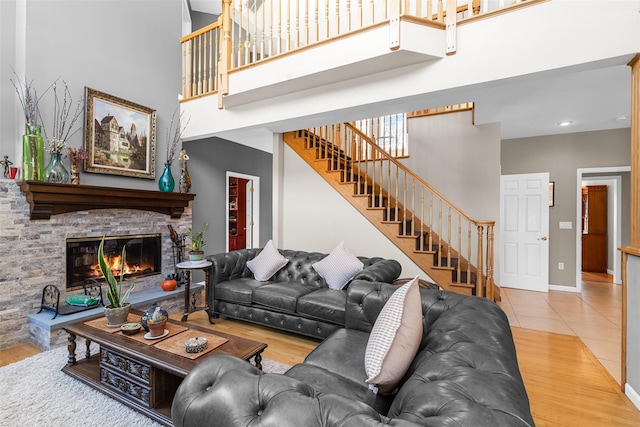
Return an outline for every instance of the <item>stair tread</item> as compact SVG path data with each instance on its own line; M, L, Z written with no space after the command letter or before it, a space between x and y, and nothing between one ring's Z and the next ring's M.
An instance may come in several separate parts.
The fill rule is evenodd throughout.
M451 286L460 287L471 288L475 289L476 286L473 283L469 284L465 282L466 283L453 282L449 282L450 287Z

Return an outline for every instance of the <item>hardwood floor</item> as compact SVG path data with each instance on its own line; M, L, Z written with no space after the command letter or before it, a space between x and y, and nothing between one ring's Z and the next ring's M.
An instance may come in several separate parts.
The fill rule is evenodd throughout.
M520 368L530 400L533 417L538 427L559 426L640 426L640 413L620 390L618 384L578 336L541 331L518 327L512 327ZM288 364L300 363L317 345L320 341L243 322L226 319L217 319L215 325L209 325L206 313L199 312L189 315L189 323L262 341L270 344L263 354L267 358ZM37 347L29 344L0 351L0 366L20 360L40 351ZM181 315L175 314L171 317L178 320Z
M616 427L640 425L640 413L622 392L618 385L579 338L574 336L513 327L514 341L516 345L521 373L529 396L532 414L537 427L601 426Z
M208 320L208 316L203 310L189 315L188 322L204 327L262 342L268 343L268 346L263 353L263 357L287 364L292 365L302 362L307 355L321 342L319 340L303 337L295 334L284 332L243 321L237 321L230 319L216 319L215 324L211 325ZM180 320L181 314L176 313L170 316L172 319Z
M573 292L551 291L547 293L505 288L501 289L502 300L499 304L507 315L512 326L576 336L585 344L618 383L621 383L622 287L613 283L612 276L598 273L582 273L582 292Z

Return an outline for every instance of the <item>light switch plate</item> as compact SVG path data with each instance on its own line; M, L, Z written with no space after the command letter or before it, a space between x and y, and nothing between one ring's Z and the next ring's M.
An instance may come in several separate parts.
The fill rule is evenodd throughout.
M572 229L572 222L570 221L568 222L559 222L559 229Z

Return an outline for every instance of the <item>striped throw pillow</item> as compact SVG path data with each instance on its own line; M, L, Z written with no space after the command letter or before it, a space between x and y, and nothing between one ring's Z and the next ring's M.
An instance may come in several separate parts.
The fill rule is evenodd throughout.
M414 279L397 289L386 302L379 314L375 322L369 337L365 353L365 368L368 386L374 393L387 394L393 392L406 373L418 350L422 337L422 308L421 299L418 287L418 275Z
M261 281L268 281L274 274L288 263L288 259L281 255L277 249L273 244L272 240L269 240L261 252L253 259L247 262L247 266L252 272L256 280Z
M342 241L337 247L333 249L329 255L312 265L318 274L324 278L329 288L335 290L340 290L359 272L363 269L364 265L358 258L349 252Z

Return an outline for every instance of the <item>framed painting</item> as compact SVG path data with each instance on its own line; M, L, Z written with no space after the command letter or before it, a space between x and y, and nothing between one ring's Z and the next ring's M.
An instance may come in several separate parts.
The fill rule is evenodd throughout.
M156 117L156 110L86 87L85 92L86 107L85 138L85 149L87 153L87 158L84 162L84 168L86 172L155 179Z

